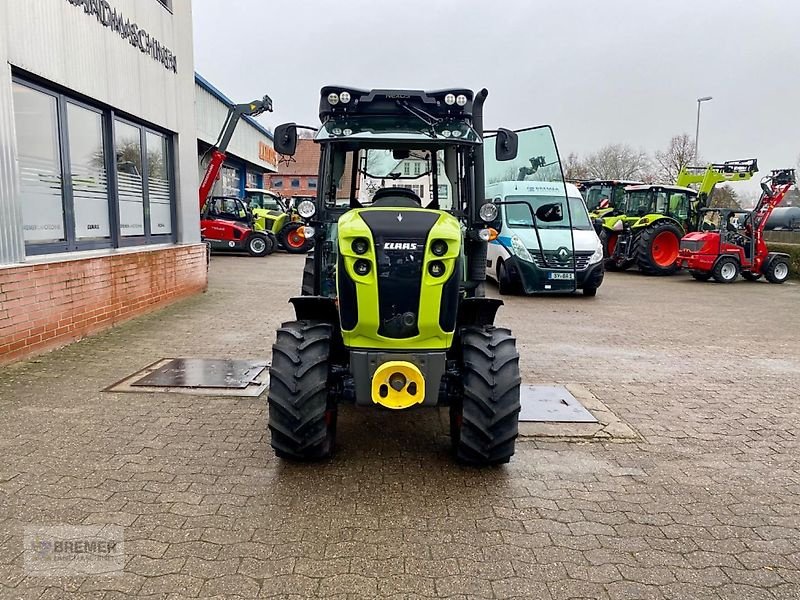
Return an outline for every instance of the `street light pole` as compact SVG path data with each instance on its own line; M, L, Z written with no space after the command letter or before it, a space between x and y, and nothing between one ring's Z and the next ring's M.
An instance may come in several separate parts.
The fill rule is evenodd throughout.
M706 96L697 99L697 108L696 131L695 141L694 158L694 162L696 163L698 156L699 133L700 123L700 115L701 103L712 100L712 96Z

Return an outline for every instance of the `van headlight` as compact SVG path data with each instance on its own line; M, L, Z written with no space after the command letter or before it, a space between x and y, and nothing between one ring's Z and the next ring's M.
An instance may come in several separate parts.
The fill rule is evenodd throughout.
M533 262L533 258L528 250L524 245L521 239L516 235L511 236L511 249L513 253L519 258L525 261L529 262Z
M589 260L589 264L595 264L599 262L603 259L603 249L602 244L598 243L597 248L591 256Z

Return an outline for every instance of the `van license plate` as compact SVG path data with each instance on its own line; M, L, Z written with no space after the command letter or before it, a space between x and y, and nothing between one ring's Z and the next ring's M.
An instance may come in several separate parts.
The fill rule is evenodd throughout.
M552 280L574 280L574 273L570 272L563 272L565 273L557 272L552 272L548 274L548 278Z

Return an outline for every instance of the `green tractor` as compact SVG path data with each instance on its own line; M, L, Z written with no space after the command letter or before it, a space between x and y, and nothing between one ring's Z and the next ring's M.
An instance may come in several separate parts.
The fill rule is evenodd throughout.
M434 91L322 87L319 111L321 123L314 140L321 145L318 196L299 203L297 209L317 243L304 277L303 294L290 299L297 317L279 327L273 348L268 400L271 443L277 456L295 460L319 460L330 456L334 450L338 406L343 402L388 411L428 407L449 406L450 438L455 458L474 466L507 463L514 453L518 429L521 377L515 339L509 329L495 325L495 316L503 301L485 297L487 242L496 235L497 206L484 200L485 181L529 162L514 163L517 155L543 157L560 168L555 142L548 126L520 134L500 128L484 145L483 108L487 90L450 89ZM359 192L359 185L412 155L428 165L425 173L414 173L417 183L404 183L402 172L394 173L368 201ZM275 149L283 155L292 155L296 148L298 126L292 123L275 128ZM431 177L431 194L421 194L417 186L421 177ZM448 188L447 211L440 207L440 189Z
M596 218L603 218L620 212L624 207L624 200L625 188L631 185L641 185L642 181L622 180L588 180L579 182L578 187L582 194L591 217Z
M269 190L256 188L246 188L245 193L245 201L254 216L254 226L257 231L269 231L273 233L278 242L287 252L295 254L307 253L313 246L313 241L304 235L303 224L293 207L292 202Z
M704 167L685 167L680 171L675 185L626 185L623 203L604 213L595 212L592 216L602 218L603 223L600 237L603 244L607 270L623 270L635 265L644 273L652 275L669 275L678 270L678 255L681 239L685 234L696 230L701 209L707 207L713 190L718 183L748 180L758 171L757 162L754 158L710 164ZM689 185L697 185L698 189L692 189Z

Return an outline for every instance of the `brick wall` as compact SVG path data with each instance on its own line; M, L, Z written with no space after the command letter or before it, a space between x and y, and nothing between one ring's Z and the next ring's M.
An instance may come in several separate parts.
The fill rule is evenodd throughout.
M0 267L0 365L64 345L170 303L178 299L205 290L207 283L206 248L204 244L191 245L42 264Z

